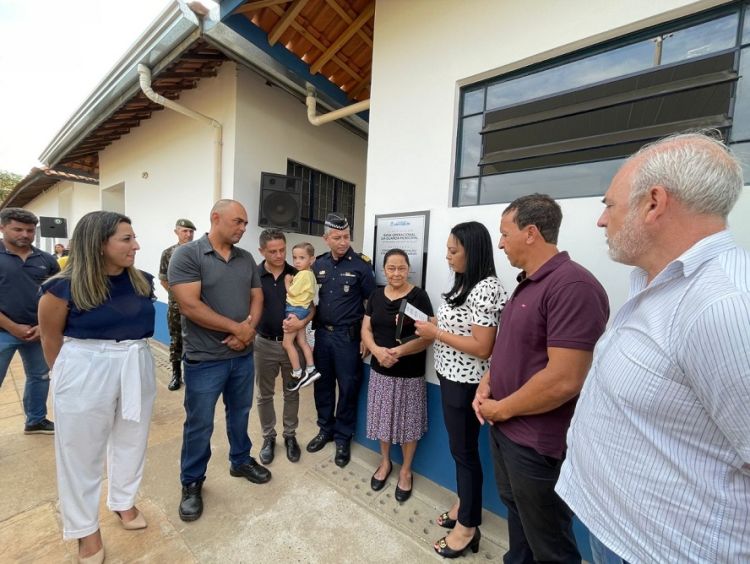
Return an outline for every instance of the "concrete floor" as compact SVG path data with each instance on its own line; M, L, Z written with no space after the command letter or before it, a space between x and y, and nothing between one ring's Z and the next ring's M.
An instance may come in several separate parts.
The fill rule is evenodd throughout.
M351 463L343 470L333 464L333 445L309 455L303 447L317 432L311 387L302 389L298 438L304 454L296 465L287 461L281 440L277 440L276 459L269 466L273 473L272 481L262 486L229 476L223 408L219 402L212 445L213 453L204 487L204 515L194 523L183 523L176 512L180 499L179 460L184 412L182 406L183 391L167 391L169 361L162 347L156 343L158 395L151 427L146 467L138 504L150 525L143 531L124 531L115 518L105 507L105 482L101 503L101 526L108 563L129 562L189 563L193 562L318 563L434 562L443 560L432 550L432 542L447 532L434 524L434 518L450 505L454 494L416 474L414 495L403 505L393 499L397 467L383 491L373 493L368 484L379 456L354 443ZM77 543L63 541L57 505L53 437L23 434L24 417L21 400L25 378L20 358L16 355L0 392L0 471L3 502L0 506L0 562L76 562ZM507 545L507 528L503 520L486 512L479 554L467 556L464 561L477 562L500 561ZM261 440L255 408L251 412L250 435L255 443L252 454L256 457ZM277 414L281 414L281 393L277 393Z

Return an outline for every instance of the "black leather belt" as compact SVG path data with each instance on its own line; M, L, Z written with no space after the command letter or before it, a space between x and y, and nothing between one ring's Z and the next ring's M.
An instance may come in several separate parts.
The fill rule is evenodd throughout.
M278 336L280 337L265 335L261 333L258 333L258 337L259 336L267 340L278 342L282 342L283 340L283 336Z
M358 336L360 332L360 324L350 325L340 325L322 324L318 324L317 328L325 330L329 332L348 332L352 336Z

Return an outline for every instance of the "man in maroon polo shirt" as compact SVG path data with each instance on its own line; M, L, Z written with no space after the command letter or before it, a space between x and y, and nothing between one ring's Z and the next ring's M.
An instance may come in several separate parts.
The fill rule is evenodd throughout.
M558 250L556 246L562 215L559 205L547 195L533 194L516 199L504 211L501 218L499 248L504 250L511 265L522 270L518 277L519 283L502 313L489 371L484 376L477 391L474 407L480 422L491 421L491 441L496 482L499 494L508 509L509 549L503 558L506 564L549 562L571 563L582 561L572 530L572 512L554 491L566 450L565 439L577 398L591 363L594 346L604 331L609 314L608 298L603 288L591 273Z

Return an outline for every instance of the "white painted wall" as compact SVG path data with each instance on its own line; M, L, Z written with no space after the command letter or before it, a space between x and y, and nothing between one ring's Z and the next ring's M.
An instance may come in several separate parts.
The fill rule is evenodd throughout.
M81 217L90 211L99 210L99 196L97 186L67 181L60 181L41 194L24 207L38 216L61 217L67 219L68 236L70 237L76 224ZM58 242L67 244L68 238L55 239L38 237L40 249L53 253L54 244Z
M161 252L177 241L173 231L176 219L190 218L197 227L196 238L209 229L209 212L213 204L214 136L213 128L173 111L165 109L155 112L127 135L100 152L100 185L103 191L102 203L107 204L106 189L124 186L124 213L131 217L141 248L137 258L137 266L157 276ZM232 197L234 186L235 109L236 101L236 67L232 62L221 65L218 77L202 79L194 90L184 91L176 102L218 120L223 126L222 196ZM157 296L165 302L167 293L157 284Z
M266 86L265 81L248 69L225 62L216 78L203 79L195 90L183 92L178 102L222 122L223 128L222 197L236 198L246 206L250 223L240 245L254 253L258 259L257 242L261 228L257 227L260 172L265 171L285 173L287 157L351 182L357 186L356 247L360 249L363 236L366 142L336 124L316 128L307 122L305 106L282 90ZM213 129L170 110L161 110L100 153L100 185L102 189L102 206L119 205L108 191L124 188L124 212L132 219L141 247L137 260L138 267L157 275L161 252L176 241L173 231L175 219L187 217L197 225L196 238L209 229L209 210L213 204ZM322 239L290 234L290 245L301 240L311 240L319 253L325 250ZM166 301L165 292L157 286L157 296Z
M445 242L451 226L462 221L475 220L484 222L497 242L500 215L506 204L451 208L458 94L461 86L655 24L664 22L722 3L713 1L689 2L682 0L638 0L598 3L595 10L587 0L513 2L508 0L468 0L460 3L450 0L377 0L366 202L365 249L372 250L374 214L431 210L427 273L427 289L435 306L440 302L440 293L450 288L451 278L445 262ZM628 269L608 259L603 233L594 225L602 209L598 198L560 200L564 215L559 247L593 272L608 290L613 313L626 299ZM729 220L736 225L735 236L742 245L750 248L750 225L739 221L750 213L750 195L746 192ZM508 289L515 287L516 270L509 266L503 254L497 250L496 261L501 279Z
M353 248L361 251L365 226L365 185L367 142L334 122L317 127L308 123L305 104L279 88L268 86L265 80L245 67L239 67L238 78L235 177L235 197L246 205L248 210L250 225L240 245L252 251L257 258L258 237L263 228L257 226L261 171L286 174L288 158L356 185ZM296 234L287 234L289 252L294 243L307 240L314 245L317 255L328 250L322 238Z

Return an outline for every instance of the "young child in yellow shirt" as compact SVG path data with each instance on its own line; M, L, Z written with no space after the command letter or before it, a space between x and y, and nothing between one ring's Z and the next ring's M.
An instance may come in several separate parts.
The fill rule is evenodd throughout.
M296 316L299 320L304 319L309 315L316 289L316 279L311 267L314 262L314 247L309 243L305 242L295 245L292 249L293 266L299 271L294 276L286 275L285 282L287 292L285 313L287 317ZM292 378L286 388L291 391L307 386L320 378L321 374L315 368L312 351L307 341L304 327L295 333L284 333L282 345L288 356L293 369ZM295 346L295 341L303 352L306 363L306 370L302 372L299 356Z

